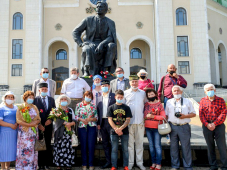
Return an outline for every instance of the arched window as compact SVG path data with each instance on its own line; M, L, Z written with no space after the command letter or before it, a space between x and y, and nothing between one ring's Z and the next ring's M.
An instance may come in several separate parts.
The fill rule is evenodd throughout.
M131 59L141 59L142 57L142 53L140 49L138 48L133 48L131 51L130 55Z
M186 10L183 8L178 8L176 11L176 25L187 25L187 17Z
M56 60L67 60L67 52L63 49L61 49L57 51L56 56Z
M20 13L18 12L14 14L13 17L13 30L18 30L23 29L23 15Z

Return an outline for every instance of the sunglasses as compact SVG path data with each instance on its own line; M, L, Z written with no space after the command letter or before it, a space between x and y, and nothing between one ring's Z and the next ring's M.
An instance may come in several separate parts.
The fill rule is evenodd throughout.
M50 73L48 72L42 72L43 74L46 73Z

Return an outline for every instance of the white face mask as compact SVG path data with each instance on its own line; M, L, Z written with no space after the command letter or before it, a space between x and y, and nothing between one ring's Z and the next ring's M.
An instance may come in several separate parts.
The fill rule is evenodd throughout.
M101 83L94 83L95 86L101 86Z
M77 79L77 75L73 74L71 75L71 79Z
M176 95L174 95L174 98L177 99L181 98L182 95L180 94Z
M9 105L13 104L14 102L14 100L6 99L5 102Z
M135 88L131 86L131 87L133 90L137 90L139 88L137 87Z

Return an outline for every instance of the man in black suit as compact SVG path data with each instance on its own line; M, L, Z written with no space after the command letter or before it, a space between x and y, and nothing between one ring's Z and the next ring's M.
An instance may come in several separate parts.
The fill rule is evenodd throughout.
M38 156L38 160L39 170L43 170L46 169L46 170L50 169L49 167L52 163L53 162L52 157L51 143L52 133L52 121L49 119L47 119L49 114L50 114L51 109L56 107L55 104L55 100L51 97L48 96L48 84L46 83L40 83L38 84L40 96L37 96L34 100L33 104L36 105L40 113L41 121L41 122L38 127L39 129L39 139L43 139L43 134L44 134L46 145L47 150L45 151L39 151Z
M101 133L102 137L102 142L105 153L107 163L100 168L103 169L110 168L111 166L111 148L110 133L111 127L109 124L107 116L107 111L108 107L116 103L115 96L115 95L116 94L108 92L110 91L110 81L108 80L102 80L101 83L103 95L102 99L97 105L98 119L97 126Z

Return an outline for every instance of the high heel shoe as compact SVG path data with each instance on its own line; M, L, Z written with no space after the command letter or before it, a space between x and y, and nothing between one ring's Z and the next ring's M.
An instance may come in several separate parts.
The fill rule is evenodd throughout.
M159 164L160 168L159 167L158 169L156 164L155 170L161 170L161 164L160 166Z
M150 170L155 170L156 164L152 164L152 166L150 166Z

